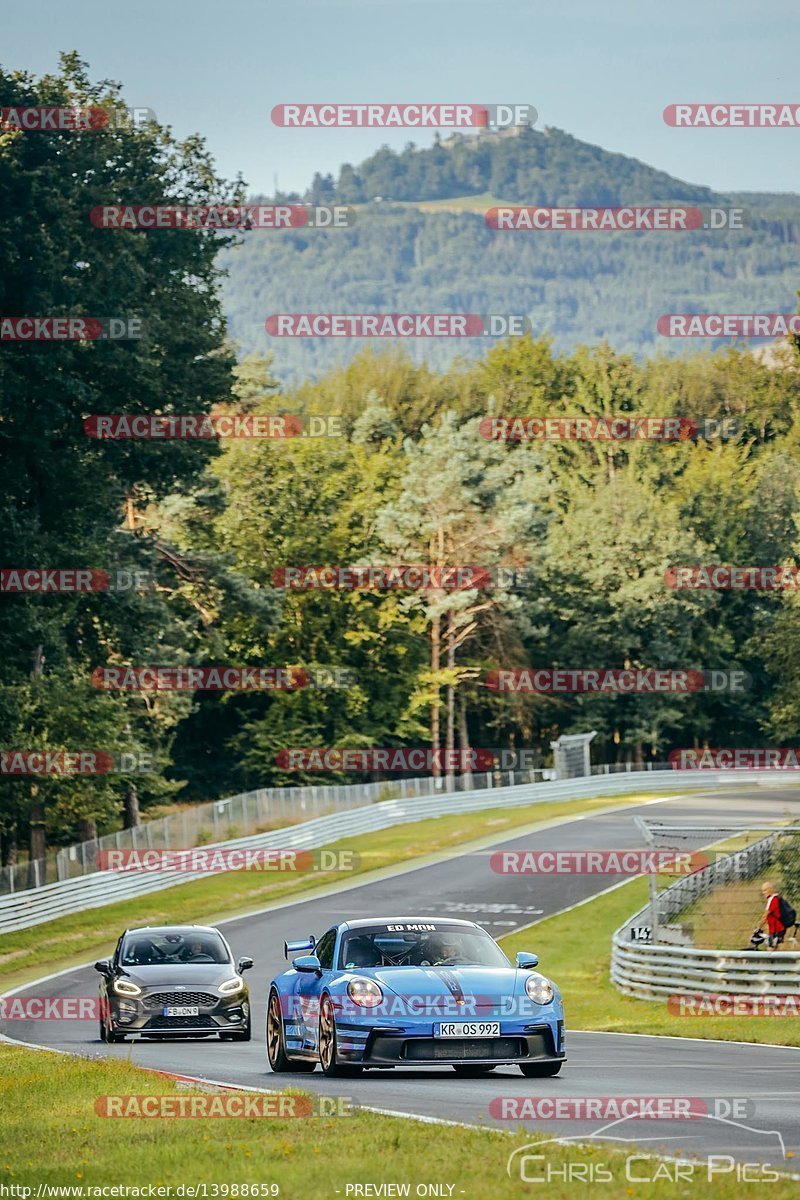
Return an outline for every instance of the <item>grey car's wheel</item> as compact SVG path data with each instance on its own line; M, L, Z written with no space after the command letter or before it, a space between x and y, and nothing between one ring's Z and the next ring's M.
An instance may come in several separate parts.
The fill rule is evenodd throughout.
M562 1068L562 1061L556 1062L534 1063L523 1063L519 1064L522 1074L527 1077L550 1077L558 1075Z
M453 1067L455 1073L463 1077L477 1077L485 1075L495 1070L495 1066L490 1064L454 1064Z
M290 1072L309 1073L315 1071L316 1063L312 1061L290 1059L286 1053L283 1032L283 1024L280 1007L280 1001L278 993L273 991L270 995L267 1014L266 1037L268 1060L272 1071L276 1073Z
M117 1033L112 1030L109 1022L106 1027L105 1041L112 1044L121 1043L125 1041L125 1035L122 1033Z
M360 1065L339 1064L337 1057L337 1038L335 1018L332 1002L326 995L321 1001L318 1032L318 1048L320 1063L324 1074L328 1076L343 1076L360 1074L363 1069Z
M114 1044L125 1041L125 1034L113 1032L111 1005L107 998L101 1003L100 1030L100 1038L102 1042Z

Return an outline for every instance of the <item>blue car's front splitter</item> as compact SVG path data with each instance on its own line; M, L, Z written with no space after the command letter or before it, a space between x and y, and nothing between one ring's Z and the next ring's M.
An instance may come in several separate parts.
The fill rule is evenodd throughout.
M430 1022L373 1024L337 1020L337 1053L342 1062L358 1063L365 1066L436 1065L458 1065L466 1062L490 1064L563 1061L565 1057L563 1020L552 1022L501 1022L500 1035L493 1037L439 1037L434 1034L435 1025Z

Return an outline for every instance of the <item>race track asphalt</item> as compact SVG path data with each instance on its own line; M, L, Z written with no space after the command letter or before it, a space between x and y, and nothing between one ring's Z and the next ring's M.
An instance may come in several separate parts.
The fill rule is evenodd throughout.
M606 1130L603 1137L630 1141L671 1156L729 1154L741 1162L767 1163L784 1172L798 1169L784 1153L800 1151L800 1050L770 1046L569 1030L569 993L565 995L568 1061L557 1079L526 1079L514 1068L500 1068L485 1078L459 1079L450 1068L371 1071L354 1080L328 1079L318 1072L297 1077L271 1074L266 1060L264 1033L267 988L271 978L286 967L282 941L323 932L334 921L365 916L455 916L475 920L498 938L619 883L619 876L593 875L516 876L495 874L489 867L490 853L503 849L627 849L645 845L632 817L696 823L763 821L800 816L800 794L795 788L736 788L724 793L686 795L579 818L521 837L504 838L494 846L382 878L221 923L235 954L251 954L257 965L249 975L255 1032L251 1043L201 1041L131 1042L110 1046L98 1041L95 1021L3 1021L0 1032L11 1038L86 1056L106 1056L215 1083L272 1089L298 1083L304 1091L351 1098L359 1104L396 1113L470 1124L545 1129L554 1138L587 1138L607 1123L596 1121L498 1120L489 1113L489 1102L496 1097L547 1097L648 1096L751 1099L750 1116L731 1124L724 1105L713 1115L692 1121L627 1121ZM95 996L98 978L91 967L81 967L20 989L14 994L46 996ZM586 944L594 937L587 908ZM537 951L535 927L530 934L528 949Z

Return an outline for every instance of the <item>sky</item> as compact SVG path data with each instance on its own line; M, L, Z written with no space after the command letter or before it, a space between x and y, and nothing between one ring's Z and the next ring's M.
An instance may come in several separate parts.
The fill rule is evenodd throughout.
M409 141L428 146L434 135L412 131L280 129L269 117L274 104L294 102L529 103L539 111L538 128L556 126L583 140L641 160L679 178L723 191L800 191L799 129L672 129L662 122L663 107L673 102L800 102L798 0L567 0L559 5L541 0L355 0L194 0L190 3L137 0L135 4L98 5L96 0L43 0L28 6L6 2L0 60L6 70L22 69L38 75L56 70L60 50L76 49L89 64L91 77L120 80L129 105L149 108L179 136L201 132L223 177L242 175L252 193L304 190L315 171L337 173L342 162L358 163L384 143L400 149Z

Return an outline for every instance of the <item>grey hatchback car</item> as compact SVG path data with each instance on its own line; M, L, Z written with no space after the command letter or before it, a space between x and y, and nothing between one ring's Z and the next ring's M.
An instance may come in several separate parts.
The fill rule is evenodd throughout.
M94 963L100 975L100 1039L106 1042L120 1042L130 1035L149 1038L204 1037L215 1034L223 1040L251 1040L250 992L242 976L254 963L248 956L235 961L230 947L218 929L202 926L162 926L127 929L118 941L113 957Z

